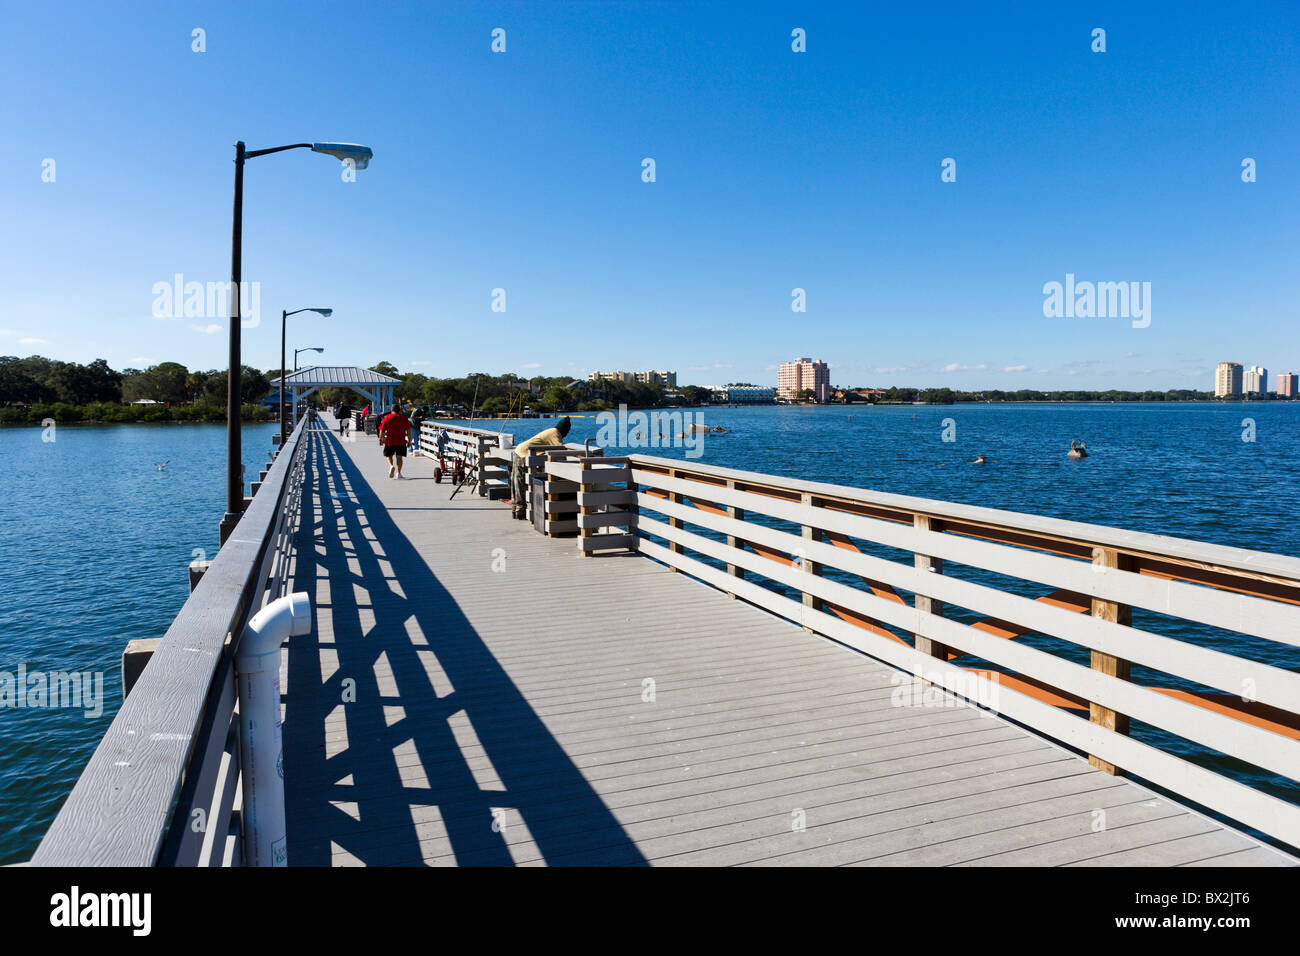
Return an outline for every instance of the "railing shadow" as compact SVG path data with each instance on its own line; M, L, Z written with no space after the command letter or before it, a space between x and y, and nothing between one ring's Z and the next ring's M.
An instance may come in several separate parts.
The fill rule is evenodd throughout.
M289 860L295 865L419 865L426 862L466 865L515 865L512 845L566 865L583 864L585 851L598 852L601 864L646 865L644 857L518 689L409 539L399 530L348 456L339 454L335 439L317 434L310 451L308 492L304 496L294 588L311 594L316 627L311 634L290 640L284 745ZM521 822L532 842L507 841Z

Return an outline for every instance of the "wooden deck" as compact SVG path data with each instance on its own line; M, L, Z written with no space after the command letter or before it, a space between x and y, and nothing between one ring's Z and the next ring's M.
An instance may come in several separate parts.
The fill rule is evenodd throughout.
M1290 857L1129 781L1095 771L1084 759L994 715L964 706L896 706L899 672L634 554L581 558L572 539L545 539L496 503L434 483L429 459L407 459L407 481L389 481L374 437L341 442L335 430L313 442L293 589L312 596L314 633L289 640L282 669L289 860L297 865L1294 865Z

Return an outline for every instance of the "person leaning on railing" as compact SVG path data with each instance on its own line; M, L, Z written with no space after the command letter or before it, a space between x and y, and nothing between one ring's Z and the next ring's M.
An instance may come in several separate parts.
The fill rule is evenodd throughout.
M570 418L566 415L553 427L545 430L516 446L511 461L510 483L512 515L517 519L527 519L526 507L527 467L528 449L533 446L561 445L571 426Z

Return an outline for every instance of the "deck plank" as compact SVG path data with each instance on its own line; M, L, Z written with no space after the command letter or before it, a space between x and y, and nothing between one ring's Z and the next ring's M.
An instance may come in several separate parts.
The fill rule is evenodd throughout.
M377 443L316 432L294 573L295 587L312 595L315 631L289 641L281 666L290 862L302 865L1012 865L1178 865L1295 864L1292 859L1126 780L1099 773L1084 760L1000 718L967 706L900 706L898 672L632 553L582 558L575 539L546 539L497 503L433 482L430 459L407 459L405 481L388 480ZM1094 810L1106 809L1107 830L1093 834Z

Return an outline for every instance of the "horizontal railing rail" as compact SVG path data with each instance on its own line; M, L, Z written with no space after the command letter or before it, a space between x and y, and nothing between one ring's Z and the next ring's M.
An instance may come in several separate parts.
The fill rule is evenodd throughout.
M635 498L637 550L673 568L887 662L927 683L1005 715L1084 752L1102 770L1130 773L1285 842L1300 847L1300 806L1129 735L1132 719L1292 781L1300 780L1300 674L1203 638L1206 627L1255 638L1243 646L1300 647L1300 559L1070 521L635 455L628 459ZM1132 663L1173 678L1171 686L1145 686L1130 679ZM586 475L578 462L555 469L572 480ZM1200 629L1201 639L1185 639L1188 623Z
M302 500L309 431L315 416L307 414L298 422L227 541L208 566L129 693L32 858L32 865L77 866L228 865L239 862L237 829L231 826L238 806L238 726L233 717L235 705L234 640L252 614L288 591L295 528Z

